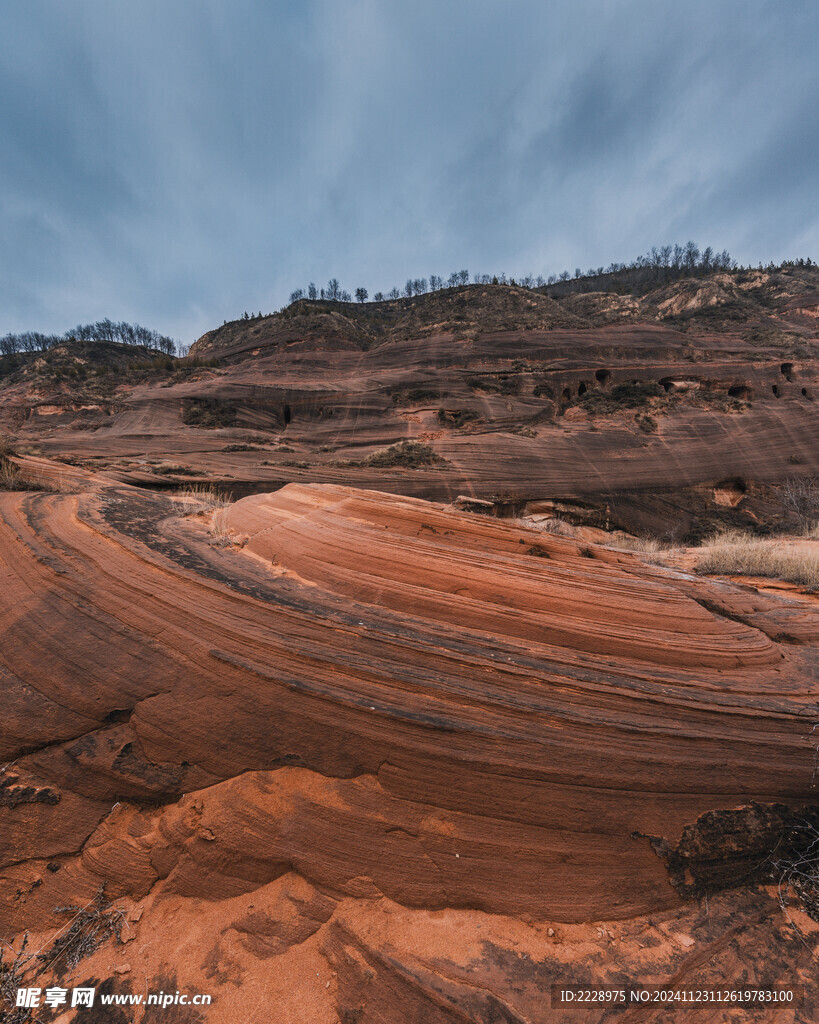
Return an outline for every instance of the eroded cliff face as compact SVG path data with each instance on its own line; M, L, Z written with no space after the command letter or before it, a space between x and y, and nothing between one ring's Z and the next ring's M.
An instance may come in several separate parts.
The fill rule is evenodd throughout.
M721 984L740 977L760 985L811 982L819 928L793 905L785 913L760 866L792 816L813 804L819 620L815 605L644 564L631 553L555 536L413 498L334 485L294 485L197 515L177 498L33 458L23 463L74 493L0 493L0 675L3 691L0 742L0 937L48 951L67 919L60 906L92 907L101 888L120 937L101 931L78 958L64 948L38 965L40 983L100 984L108 993L184 989L214 996L208 1010L173 1008L174 1020L218 1022L537 1022L564 1019L550 1007L549 986L556 982ZM120 1018L68 1010L60 1019L152 1020L162 1015L128 1008ZM814 1020L815 998L810 990L800 1008L777 1011L779 1020ZM664 1020L636 1007L623 1019ZM600 1020L599 1011L574 1011L571 1020Z
M464 494L511 508L554 499L574 501L593 513L596 525L690 536L721 523L751 526L776 514L773 488L794 473L819 473L817 321L810 313L819 281L817 268L793 268L788 273L718 275L705 281L680 281L643 297L597 293L552 298L520 288L482 285L374 305L300 303L274 316L228 324L200 339L195 349L207 364L183 363L173 370L129 370L120 364L99 376L86 350L67 345L9 374L0 364L0 427L50 457L112 472L122 481L158 488L211 482L235 496L274 490L288 482L334 483L446 501ZM432 456L424 463L398 457L379 461L378 452L407 439L427 446ZM742 496L731 505L714 497L733 487Z

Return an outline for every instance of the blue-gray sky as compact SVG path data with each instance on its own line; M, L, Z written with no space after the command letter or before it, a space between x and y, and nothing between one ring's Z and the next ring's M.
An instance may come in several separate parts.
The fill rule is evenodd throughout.
M336 276L346 288L388 289L410 278L455 270L542 275L629 259L655 244L693 239L731 252L742 263L819 255L819 3L812 0L413 0L25 0L0 6L0 330L58 331L100 317L137 320L187 342L226 319L283 305L292 289Z

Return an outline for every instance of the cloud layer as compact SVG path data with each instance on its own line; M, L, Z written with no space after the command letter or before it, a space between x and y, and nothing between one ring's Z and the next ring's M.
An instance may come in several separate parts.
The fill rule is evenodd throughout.
M654 244L695 238L751 262L819 254L816 177L819 164L819 9L814 0L660 3L654 0L450 1L324 0L135 0L123 5L104 0L28 0L0 12L3 58L0 64L0 330L63 330L75 322L102 318L138 320L188 342L227 317L280 307L293 288L337 276L345 288L388 289L406 279L468 267L471 271L544 274L631 258Z

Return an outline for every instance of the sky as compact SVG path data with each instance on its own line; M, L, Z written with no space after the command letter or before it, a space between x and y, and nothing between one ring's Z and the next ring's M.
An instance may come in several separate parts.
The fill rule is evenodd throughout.
M819 255L819 4L814 0L392 0L29 0L0 4L0 331L63 332L75 324L104 318L137 321L187 343L243 311L269 313L287 303L291 290L337 277L345 289L389 290L408 279L461 270L521 277L628 261L652 246L689 240L727 250L742 264Z

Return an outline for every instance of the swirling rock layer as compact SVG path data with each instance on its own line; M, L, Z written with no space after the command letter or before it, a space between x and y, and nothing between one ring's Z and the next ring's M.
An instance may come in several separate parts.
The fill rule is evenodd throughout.
M796 911L802 943L769 895L744 891L712 897L708 911L688 902L697 881L669 875L662 856L701 815L717 811L696 863L729 863L750 874L740 827L720 829L719 811L753 804L797 809L813 801L818 618L813 606L642 565L634 556L459 512L426 501L334 485L296 485L239 500L209 525L172 498L73 470L76 493L0 494L0 677L3 689L0 742L0 936L10 939L28 930L43 942L63 923L55 907L86 904L101 885L128 920L124 948L111 940L79 964L73 974L127 992L172 986L214 994L207 1021L542 1021L559 1019L548 1006L549 979L610 982L626 973L644 980L724 983L745 956L758 983L800 979L810 967L816 932ZM808 1002L795 1019L811 1020Z

